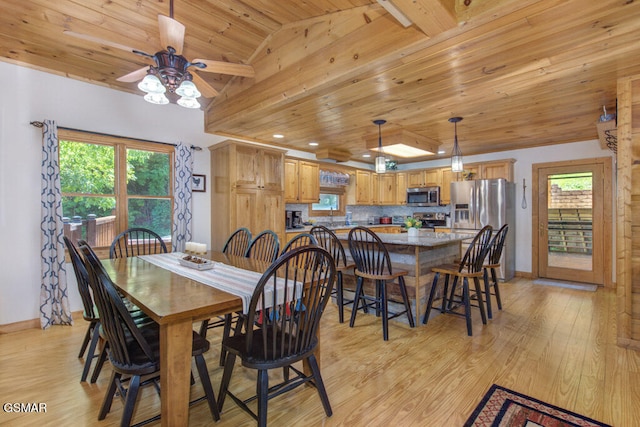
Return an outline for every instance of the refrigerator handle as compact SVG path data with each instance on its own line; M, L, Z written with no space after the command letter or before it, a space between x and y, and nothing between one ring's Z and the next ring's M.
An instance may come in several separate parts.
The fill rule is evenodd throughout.
M475 216L476 212L475 203L475 191L474 187L470 187L469 192L470 192L469 203L469 222L474 225L476 221Z

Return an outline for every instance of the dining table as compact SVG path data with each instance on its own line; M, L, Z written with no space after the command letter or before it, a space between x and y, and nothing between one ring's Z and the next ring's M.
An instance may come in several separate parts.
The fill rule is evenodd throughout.
M178 252L172 253L102 260L105 269L120 291L160 326L160 360L161 426L188 426L190 386L192 333L195 322L226 314L245 310L255 287L262 273L268 268L269 264L258 260L230 255L215 251L210 251L200 257L213 261L215 267L210 271L198 270L181 265L179 259L186 255Z

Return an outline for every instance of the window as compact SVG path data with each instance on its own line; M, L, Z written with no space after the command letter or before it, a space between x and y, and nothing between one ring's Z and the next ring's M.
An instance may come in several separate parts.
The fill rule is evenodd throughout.
M342 216L346 215L344 199L344 191L339 188L320 188L319 203L313 203L309 205L309 216Z
M60 176L65 224L65 234L73 240L84 238L94 247L108 247L117 234L131 227L143 227L153 230L167 241L171 238L173 203L173 146L158 144L102 135L60 129L58 133L60 148Z

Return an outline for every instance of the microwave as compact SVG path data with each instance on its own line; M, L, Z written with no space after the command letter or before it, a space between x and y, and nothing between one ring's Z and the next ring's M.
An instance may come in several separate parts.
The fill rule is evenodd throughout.
M432 187L427 187L407 188L407 206L425 207L426 206L440 206L440 187L436 186Z

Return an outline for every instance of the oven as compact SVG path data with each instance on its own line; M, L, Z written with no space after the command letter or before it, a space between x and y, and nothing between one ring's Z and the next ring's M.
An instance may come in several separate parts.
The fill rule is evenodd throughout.
M432 187L427 187L407 188L407 206L421 207L438 206L440 205L440 187L436 186Z

